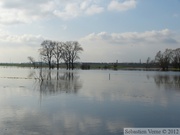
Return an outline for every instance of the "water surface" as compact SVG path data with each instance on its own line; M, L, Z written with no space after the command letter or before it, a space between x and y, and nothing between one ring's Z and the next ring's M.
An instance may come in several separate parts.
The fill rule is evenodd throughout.
M74 71L58 70L47 71L49 70L43 69L41 73L40 69L19 68L8 68L0 67L0 134L5 135L86 135L118 135L123 134L123 127L180 127L180 72L161 72L129 71L92 70L87 71L77 70Z

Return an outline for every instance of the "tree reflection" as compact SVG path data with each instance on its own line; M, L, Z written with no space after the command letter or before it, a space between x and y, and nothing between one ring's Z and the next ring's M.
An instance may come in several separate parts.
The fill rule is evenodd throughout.
M62 72L57 70L55 73L55 71L47 70L42 70L40 71L31 73L30 75L32 76L33 75L36 81L35 82L35 89L40 91L41 94L46 95L50 95L60 93L74 93L76 94L82 87L82 82L81 82L77 73L68 71L66 72Z
M163 75L159 74L154 76L154 80L156 84L159 88L161 87L165 87L164 88L169 90L173 89L176 90L180 90L180 76L178 75Z

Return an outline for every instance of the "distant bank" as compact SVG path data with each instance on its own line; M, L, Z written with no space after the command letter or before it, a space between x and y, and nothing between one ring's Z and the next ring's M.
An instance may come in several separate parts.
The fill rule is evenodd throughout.
M83 62L81 63L75 63L75 69L89 70L92 69L113 70L132 70L149 71L161 71L161 68L159 68L158 64L154 63L149 64L145 63L108 63L104 62L100 63L96 62ZM36 62L35 65L31 63L0 63L0 66L3 67L21 67L38 68L48 68L48 64L46 63L40 62ZM173 68L173 67L171 64L169 67L169 71L180 71L177 69ZM60 63L59 66L61 68L66 68L66 67L65 63ZM56 64L55 63L53 68L56 68Z

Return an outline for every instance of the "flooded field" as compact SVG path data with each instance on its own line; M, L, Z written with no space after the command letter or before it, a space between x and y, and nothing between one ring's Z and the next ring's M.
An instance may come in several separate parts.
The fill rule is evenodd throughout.
M44 69L41 71L40 69L18 68L9 68L0 67L0 134L3 135L80 135L118 135L123 134L123 128L134 127L180 127L180 72L161 72L129 71L92 70L87 71L77 70L73 71L59 70L48 71L48 69Z

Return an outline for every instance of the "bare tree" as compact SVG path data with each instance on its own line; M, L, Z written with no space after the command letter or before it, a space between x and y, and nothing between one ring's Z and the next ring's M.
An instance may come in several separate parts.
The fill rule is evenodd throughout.
M83 49L80 44L76 41L67 41L64 45L64 47L63 58L66 64L68 70L69 69L71 68L73 71L74 67L74 62L78 59L80 59L79 54L80 53L84 50Z
M65 63L67 71L69 69L70 69L69 59L67 51L63 51L62 57Z
M146 61L146 68L149 68L150 66L151 58L149 56Z
M169 65L171 61L172 55L172 50L170 49L166 49L165 52L162 53L161 51L158 52L155 57L155 62L159 64L159 65L162 69L164 71L168 70Z
M71 67L73 71L74 67L74 62L78 59L80 59L79 54L80 53L84 50L83 49L80 44L76 41L73 41L72 44L71 57L70 56L71 60Z
M29 56L28 59L33 65L34 69L35 67L35 59L33 57Z
M48 63L49 69L53 68L52 67L51 61L52 61L53 56L53 52L55 44L56 43L50 40L46 40L41 43L41 48L39 49L40 53L41 57L42 56L44 61Z
M178 68L180 71L180 48L178 48L172 51L172 63L174 67L174 68Z
M62 57L66 65L67 69L71 70L70 69L70 67L71 63L70 65L71 59L71 52L72 48L71 43L72 42L68 41L66 43L65 41L63 48L64 48Z
M64 43L62 42L57 42L53 43L56 45L54 45L53 54L56 60L57 69L59 69L59 63L62 58L64 49L63 46L64 48Z

